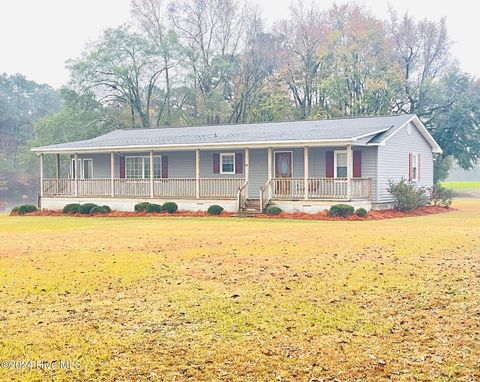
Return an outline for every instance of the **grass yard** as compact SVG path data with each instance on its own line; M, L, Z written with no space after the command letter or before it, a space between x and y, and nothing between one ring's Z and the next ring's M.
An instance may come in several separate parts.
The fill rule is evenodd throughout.
M366 222L333 222L219 218L147 218L0 217L0 360L79 360L72 369L0 369L0 380L117 381L283 381L333 380L346 381L473 381L480 380L480 200L471 199L455 202L457 211L440 215Z
M456 190L466 190L479 189L480 191L480 181L452 181L448 182L441 182L444 187Z

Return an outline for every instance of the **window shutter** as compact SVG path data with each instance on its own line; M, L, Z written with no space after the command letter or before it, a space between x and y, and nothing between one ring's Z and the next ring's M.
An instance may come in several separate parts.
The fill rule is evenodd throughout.
M162 178L168 178L168 156L162 156L161 159L162 172L161 174Z
M421 171L420 173L421 165L421 156L418 152L417 157L417 180L420 180L420 175Z
M213 154L213 173L215 174L219 174L220 172L220 154L216 153L217 154Z
M243 165L244 167L243 160L243 153L236 153L235 156L235 174L243 174Z
M353 177L361 177L362 175L361 169L362 165L361 161L362 157L361 156L362 152L360 151L353 151Z
M125 178L125 158L126 157L122 156L119 158L120 162L120 178Z
M334 152L332 151L327 151L326 154L326 177L329 178L333 178L334 176Z
M413 176L413 154L411 153L409 153L409 180L412 180Z
M76 163L75 159L72 159L71 165L72 167L72 178L75 179L76 177Z

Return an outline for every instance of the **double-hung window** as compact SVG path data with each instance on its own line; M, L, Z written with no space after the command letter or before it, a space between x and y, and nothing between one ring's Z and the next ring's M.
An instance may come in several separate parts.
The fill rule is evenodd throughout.
M223 174L235 174L235 154L233 153L221 153L220 156L220 173Z
M89 158L80 158L79 157L77 165L75 162L75 158L71 160L71 177L72 179L75 175L78 170L78 178L83 179L89 179L93 178L93 159Z
M417 153L412 153L411 156L411 167L410 180L418 181L419 179L419 161L420 155Z
M334 177L336 178L347 177L347 151L341 150L343 151L335 151L334 160Z
M146 179L150 178L150 156L127 156L125 159L125 177L132 179ZM162 175L161 170L162 164L161 160L161 156L154 156L154 165L153 174L154 178L161 178Z

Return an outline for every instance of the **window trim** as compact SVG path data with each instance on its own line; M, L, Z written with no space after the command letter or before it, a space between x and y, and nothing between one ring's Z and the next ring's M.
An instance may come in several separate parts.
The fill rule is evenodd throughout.
M348 154L347 150L334 150L334 178L339 178L337 175L337 155L343 153L347 155L347 166L346 164L347 171L347 175L348 173ZM340 177L343 178L345 177Z
M236 174L236 153L232 152L234 153L220 153L220 159L219 157L220 165L220 174L224 174L229 175ZM223 158L226 156L233 156L233 171L223 171Z
M145 156L143 155L132 155L128 156L125 156L125 179L146 179L150 179L150 175L148 178L145 177L145 161L146 159L148 164L150 160L150 155ZM140 178L136 178L127 176L127 159L129 159L130 158L141 158L142 160L142 166L141 164L142 173ZM153 179L161 179L163 174L162 173L162 155L154 155L154 159L156 158L160 158L160 176L157 178L153 177L155 178ZM152 171L152 169L149 170Z

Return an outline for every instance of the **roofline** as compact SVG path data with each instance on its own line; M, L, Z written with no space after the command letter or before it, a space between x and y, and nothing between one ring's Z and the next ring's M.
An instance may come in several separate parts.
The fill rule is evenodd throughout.
M400 126L388 136L379 142L373 143L367 143L367 145L372 146L384 146L389 139L396 134L410 123L413 123L430 145L432 149L432 152L440 154L444 152L433 137L428 130L416 115L412 115L410 119Z
M57 154L66 153L81 153L120 152L138 152L155 150L158 151L172 151L177 150L182 151L191 150L196 148L205 150L223 148L227 149L234 148L267 148L271 147L274 148L298 146L315 146L319 147L332 145L342 146L351 144L365 146L365 143L356 142L356 140L366 136L362 135L351 139L305 140L299 141L295 140L285 141L268 141L238 142L187 144L165 145L133 145L121 146L99 147L87 147L81 148L77 147L61 148L48 148L48 146L43 148L32 148L31 151L38 154L45 153ZM373 132L366 135L372 135L377 134Z

